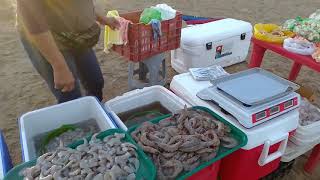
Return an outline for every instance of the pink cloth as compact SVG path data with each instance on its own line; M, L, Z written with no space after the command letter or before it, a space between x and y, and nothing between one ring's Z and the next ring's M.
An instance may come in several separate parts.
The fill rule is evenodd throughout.
M132 23L132 22L121 17L119 17L118 20L120 24L120 30L119 28L120 35L124 45L126 45L128 42L128 36L129 24Z

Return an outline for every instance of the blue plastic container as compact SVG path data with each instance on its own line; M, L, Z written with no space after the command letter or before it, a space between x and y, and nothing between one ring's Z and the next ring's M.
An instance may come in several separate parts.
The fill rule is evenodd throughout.
M200 20L208 20L212 18L203 17L199 17L190 15L183 15L182 18L184 21Z
M0 129L0 179L3 179L4 175L13 167L9 152L7 146L6 141L5 143L4 137Z

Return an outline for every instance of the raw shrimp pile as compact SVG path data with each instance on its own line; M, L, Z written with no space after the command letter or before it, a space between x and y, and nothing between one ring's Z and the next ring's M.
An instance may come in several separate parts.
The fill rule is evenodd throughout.
M116 134L105 137L102 141L96 138L97 134L93 136L90 142L84 139L84 144L80 145L75 149L67 148L62 145L54 152L47 153L39 157L35 166L26 169L21 172L21 175L26 179L31 180L35 179L44 180L49 180L53 179L57 180L74 179L83 179L87 180L91 179L98 180L117 180L121 179L134 180L140 165L136 151L136 148L133 144L121 141L125 136L125 134Z
M157 173L158 179L175 179L182 171L190 171L198 166L202 163L213 159L217 154L220 145L221 145L227 148L232 148L238 145L237 141L229 135L230 131L230 128L226 126L221 122L215 119L207 113L200 110L186 109L186 108L180 113L176 114L169 118L160 121L159 124L153 124L149 122L144 123L131 134L136 141L142 148L146 152L151 156L157 168Z
M304 98L301 102L299 109L300 115L300 123L303 127L304 126L314 123L318 121L320 121L320 113L319 109L306 100Z

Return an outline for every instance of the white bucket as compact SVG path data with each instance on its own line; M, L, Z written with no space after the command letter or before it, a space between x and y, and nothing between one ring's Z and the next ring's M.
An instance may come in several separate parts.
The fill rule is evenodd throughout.
M100 130L102 131L113 128L116 128L116 126L111 118L107 114L101 105L96 98L92 97L84 97L75 100L60 104L33 111L25 114L21 117L19 121L20 131L20 136L22 148L22 155L25 162L29 161L36 158L36 151L34 141L34 137L40 134L48 132L57 128L64 124L73 124L85 121L91 119L95 119Z

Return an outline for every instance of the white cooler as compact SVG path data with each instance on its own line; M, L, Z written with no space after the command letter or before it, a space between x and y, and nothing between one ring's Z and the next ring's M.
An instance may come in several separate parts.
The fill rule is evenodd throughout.
M298 126L299 116L298 110L293 110L289 112L255 127L248 129L241 125L236 119L229 115L224 114L219 107L212 103L201 100L196 95L199 91L212 85L209 81L195 81L189 72L184 74L181 74L174 77L170 85L171 90L187 102L194 106L202 106L207 107L225 119L244 132L248 138L248 143L244 147L223 159L220 168L220 173L221 179L228 180L240 180L244 179L249 180L255 180L265 176L273 171L278 167L282 155L284 155L289 136Z
M94 97L87 96L71 101L26 113L19 118L20 137L22 149L22 157L25 162L32 160L36 157L36 152L34 140L34 137L40 134L48 132L57 128L64 124L73 124L85 121L91 119L95 119L100 131L103 131L114 128L118 128L115 124L113 119L107 114L103 107L98 100Z
M197 68L206 67L214 65L219 65L223 67L229 66L240 62L245 61L249 48L252 35L252 25L247 22L239 20L227 18L227 19L220 20L204 24L189 27L182 29L181 40L181 48L171 51L171 63L173 68L179 73L187 72L189 68Z

